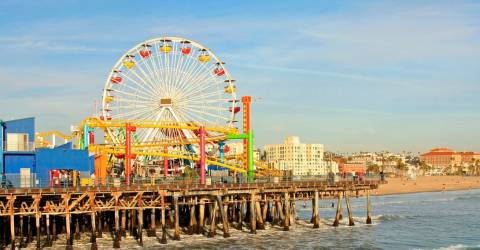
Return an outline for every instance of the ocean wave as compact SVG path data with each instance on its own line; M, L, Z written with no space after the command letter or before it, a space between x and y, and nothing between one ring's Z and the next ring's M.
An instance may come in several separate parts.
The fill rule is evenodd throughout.
M480 196L478 195L468 195L470 196L465 196L455 197L454 201L455 200L459 200L457 201L466 200L476 200L480 199Z
M452 245L445 247L436 248L436 250L469 250L480 249L480 245L474 246L468 246L461 244L454 244L456 245Z

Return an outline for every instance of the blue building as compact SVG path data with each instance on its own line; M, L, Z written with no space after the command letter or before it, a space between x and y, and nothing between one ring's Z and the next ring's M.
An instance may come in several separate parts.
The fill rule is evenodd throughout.
M48 185L49 173L50 169L71 169L80 171L88 174L94 172L94 164L93 157L89 157L88 150L76 150L72 148L72 144L68 143L54 148L40 148L35 151L35 120L34 117L8 121L0 121L0 168L3 178L7 178L14 187L20 187L44 186Z

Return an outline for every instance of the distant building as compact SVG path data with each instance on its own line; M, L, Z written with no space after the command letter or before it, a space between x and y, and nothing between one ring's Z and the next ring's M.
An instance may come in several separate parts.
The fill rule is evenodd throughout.
M225 156L235 156L242 155L243 153L243 142L236 142L234 143L227 143L226 146L229 149L227 150L226 151ZM260 149L256 149L253 151L254 159L255 160L260 160L261 152L261 150Z
M367 169L367 165L365 161L353 161L349 162L341 162L339 165L339 171L342 173L350 173L354 174L359 173L365 173Z
M420 155L420 161L424 162L427 165L439 170L450 169L449 173L457 170L452 167L462 167L474 164L480 161L480 152L457 152L452 150L448 148L434 148L428 152Z
M291 174L295 176L308 175L326 175L330 171L337 172L338 167L336 163L332 162L328 163L324 161L324 144L309 144L301 143L299 137L291 136L286 138L284 144L275 144L265 145L266 162L271 167L278 170L291 172Z

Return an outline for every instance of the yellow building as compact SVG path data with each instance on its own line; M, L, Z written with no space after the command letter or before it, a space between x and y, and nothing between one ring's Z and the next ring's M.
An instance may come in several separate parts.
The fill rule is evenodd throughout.
M338 172L338 165L333 162L325 162L323 158L324 156L324 144L305 144L300 142L299 137L291 136L286 138L284 144L275 144L265 145L266 161L269 166L281 171L291 171L293 175L326 175L331 171L335 173Z

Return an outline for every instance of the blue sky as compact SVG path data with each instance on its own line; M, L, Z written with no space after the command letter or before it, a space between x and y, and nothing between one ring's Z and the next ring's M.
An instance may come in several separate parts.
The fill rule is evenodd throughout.
M253 95L253 121L258 145L281 142L286 135L299 135L304 142L324 143L329 150L348 152L363 150L424 151L432 147L447 146L460 150L480 150L480 114L480 5L478 1L198 1L17 1L4 0L0 2L0 109L0 116L4 119L36 116L38 130L66 130L93 112L94 102L100 99L107 73L125 50L146 39L163 36L182 36L196 40L206 45L222 58L238 82L239 95Z

